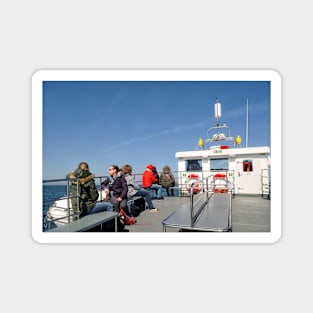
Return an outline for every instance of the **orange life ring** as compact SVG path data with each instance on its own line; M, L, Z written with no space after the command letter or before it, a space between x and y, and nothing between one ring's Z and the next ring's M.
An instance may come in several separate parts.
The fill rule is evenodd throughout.
M191 184L194 183L193 193L194 191L194 193L198 193L200 190L200 186L199 182L196 181L199 180L199 175L195 174L191 174L187 176L188 180L191 180L188 182L188 186L187 190L190 191L191 189Z
M221 189L215 189L214 192L217 193L226 193L227 191L227 189L223 189L225 188Z
M218 173L214 175L214 179L217 180L221 180L225 181L223 183L223 185L226 184L226 174L224 173ZM227 189L225 188L217 188L213 191L216 193L223 193L227 192Z
M226 174L220 173L218 173L214 175L214 178L226 178Z
M188 179L193 178L199 179L199 175L195 174L191 174L186 177L190 178Z

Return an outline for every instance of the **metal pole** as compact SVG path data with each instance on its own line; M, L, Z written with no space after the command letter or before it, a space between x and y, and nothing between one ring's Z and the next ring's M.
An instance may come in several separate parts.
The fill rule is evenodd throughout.
M248 146L248 100L247 98L246 107L246 149Z
M101 176L99 180L100 184L100 188L99 186L100 194L100 201L102 201L103 200L102 195L101 182L102 184L102 178Z
M232 191L230 191L229 202L229 228L232 232Z
M193 227L194 223L194 215L193 200L193 195L194 183L191 184L190 195L190 202L191 218L191 227Z
M114 225L115 223L115 232L117 232L117 216L115 216L114 221L115 219Z
M68 216L68 223L70 223L70 202L69 202L70 200L69 195L70 193L69 180L67 180L67 200Z
M79 216L81 212L80 211L80 188L81 188L79 184L79 180L78 177L76 181L77 185L77 204L78 212L79 212L77 217L75 218L79 219Z

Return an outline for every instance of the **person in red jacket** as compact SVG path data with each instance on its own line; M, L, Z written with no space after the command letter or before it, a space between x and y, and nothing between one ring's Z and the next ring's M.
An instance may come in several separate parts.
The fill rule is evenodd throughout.
M143 174L142 179L142 185L145 190L155 190L156 192L156 198L157 200L161 200L165 199L162 197L162 186L161 186L157 184L157 180L153 172L154 167L152 164L148 164Z

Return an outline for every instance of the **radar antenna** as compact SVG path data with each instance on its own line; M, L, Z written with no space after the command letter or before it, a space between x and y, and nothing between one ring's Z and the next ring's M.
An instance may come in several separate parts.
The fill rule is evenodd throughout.
M216 126L212 127L210 127L207 131L207 139L204 139L200 138L198 142L198 146L203 150L206 143L221 141L231 141L234 143L235 138L231 136L229 127L225 124L221 125L221 124L220 120L222 115L221 108L221 103L220 103L218 98L216 98L216 102L214 106L215 117L216 121ZM227 130L228 134L226 135L220 131L224 129ZM214 129L215 131L213 135L211 134Z

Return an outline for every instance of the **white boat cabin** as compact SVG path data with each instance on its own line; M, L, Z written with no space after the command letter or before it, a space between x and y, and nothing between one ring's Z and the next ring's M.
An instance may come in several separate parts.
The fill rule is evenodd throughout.
M262 195L270 193L270 148L266 146L264 147L241 147L241 139L239 135L235 138L231 136L229 127L225 124L220 124L221 112L221 105L217 99L215 106L215 110L216 126L212 127L207 130L207 139L200 138L197 145L200 149L193 151L177 152L175 156L178 160L179 184L187 194L190 190L190 186L192 182L198 182L197 187L201 183L203 188L204 179L208 177L211 184L216 186L215 191L224 192L230 188L234 194L258 194ZM230 142L230 145L225 144L220 142Z
M210 149L206 150L179 152L175 155L178 160L179 184L182 186L186 185L187 189L190 182L197 179L202 180L207 177L221 177L225 176L232 185L234 194L261 194L268 193L269 179L269 168L270 164L269 147L232 148L227 148L227 146L215 146Z

